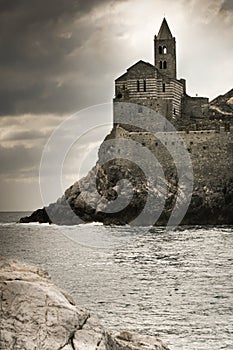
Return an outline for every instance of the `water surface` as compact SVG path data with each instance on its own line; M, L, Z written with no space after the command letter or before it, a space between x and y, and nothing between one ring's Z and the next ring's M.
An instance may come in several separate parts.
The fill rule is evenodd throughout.
M233 227L210 228L196 227L167 232L162 227L150 232L149 228L115 227L106 227L97 224L83 225L72 227L59 227L55 225L15 224L12 220L23 215L15 213L2 213L0 217L0 255L35 264L49 271L53 282L70 293L77 303L98 315L107 327L113 329L127 329L157 336L167 343L171 350L208 350L233 349Z

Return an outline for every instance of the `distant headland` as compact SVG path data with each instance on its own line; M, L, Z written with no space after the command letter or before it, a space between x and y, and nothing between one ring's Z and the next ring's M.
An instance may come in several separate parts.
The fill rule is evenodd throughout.
M105 139L99 150L99 158L94 168L82 179L67 189L63 197L45 208L36 210L30 217L21 218L20 222L47 222L59 224L77 224L81 222L99 221L105 224L117 224L121 225L133 222L142 212L145 205L146 210L140 224L147 225L153 212L157 213L156 225L167 225L172 214L174 207L182 208L187 200L186 195L186 189L192 181L192 195L188 209L179 224L196 225L216 225L233 224L233 89L210 102L207 97L191 97L186 92L186 79L177 79L176 62L176 40L173 36L164 17L158 34L154 38L154 64L148 63L141 60L129 67L125 73L115 80L115 89L113 123L113 128L111 132ZM157 168L153 168L146 156L141 163L149 170L152 186L148 186L148 180L144 171L130 160L130 154L135 151L134 147L106 147L106 141L115 141L124 140L130 143L139 144L148 149L154 156L158 162ZM190 175L190 168L185 173L185 166L181 176L177 167L182 165L182 149L188 152L191 161L193 178ZM123 197L131 198L129 204L122 210L119 204L119 210L111 211L111 204L118 198L119 194ZM146 206L147 199L154 196L157 200L153 205ZM158 129L155 133L155 115L161 118L158 123ZM174 151L179 161L174 161L174 157L169 153L169 149ZM141 126L134 122L133 118L143 121ZM128 179L128 186L120 182L124 179ZM108 162L104 164L105 155L108 154ZM183 179L180 187L180 175Z

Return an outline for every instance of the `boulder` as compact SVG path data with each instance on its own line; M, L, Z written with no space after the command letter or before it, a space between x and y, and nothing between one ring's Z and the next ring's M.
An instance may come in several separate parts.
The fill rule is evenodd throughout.
M26 265L12 260L0 259L0 349L5 350L118 350L169 350L158 338L125 331L114 333L104 329L98 320L86 310L77 306L69 295L59 289L51 283L48 273L45 271L36 267Z

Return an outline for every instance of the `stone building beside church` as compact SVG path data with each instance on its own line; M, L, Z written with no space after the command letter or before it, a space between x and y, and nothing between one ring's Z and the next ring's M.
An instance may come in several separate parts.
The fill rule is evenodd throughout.
M196 119L202 118L208 115L209 106L209 102L208 98L200 97L191 97L186 94L186 81L183 79L177 79L176 58L176 39L173 37L165 18L164 18L157 36L154 37L154 65L150 63L141 60L129 67L125 73L115 80L115 95L114 102L130 102L148 107L160 113L171 122L179 129L183 129L188 125L194 123ZM138 111L140 114L140 106Z

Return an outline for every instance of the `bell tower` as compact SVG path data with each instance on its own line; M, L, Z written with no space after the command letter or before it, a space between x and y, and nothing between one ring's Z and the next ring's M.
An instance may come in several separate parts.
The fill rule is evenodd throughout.
M168 25L166 19L164 18L158 34L158 35L154 37L154 48L155 66L161 74L173 79L176 79L176 40L172 35Z

